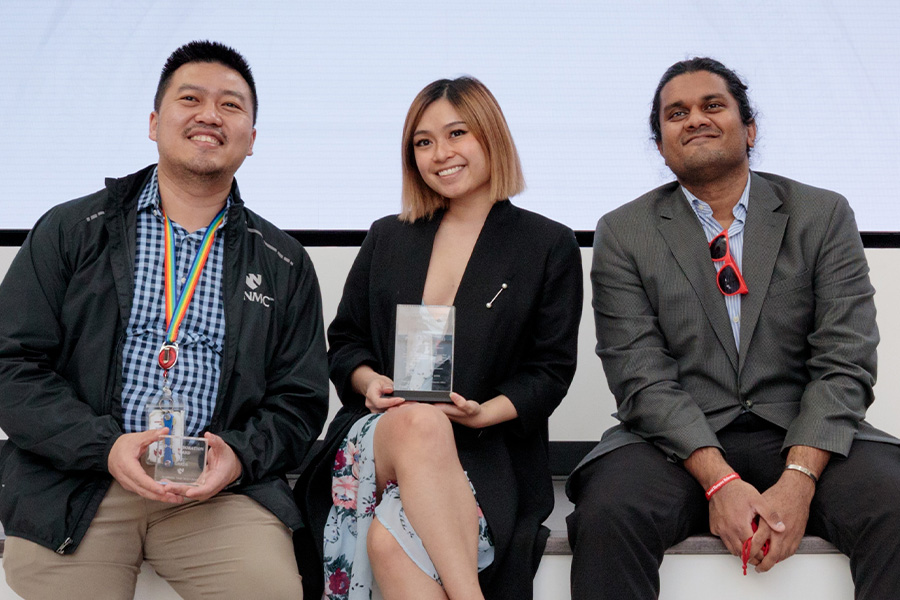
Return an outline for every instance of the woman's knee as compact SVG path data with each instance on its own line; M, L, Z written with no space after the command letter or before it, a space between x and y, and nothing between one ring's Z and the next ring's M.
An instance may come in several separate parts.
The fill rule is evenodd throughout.
M406 450L415 450L419 448L433 452L443 446L447 448L455 447L452 426L448 417L436 407L426 404L409 404L394 409L385 414L379 421L376 431L376 445L379 439L386 440L395 448L402 447Z

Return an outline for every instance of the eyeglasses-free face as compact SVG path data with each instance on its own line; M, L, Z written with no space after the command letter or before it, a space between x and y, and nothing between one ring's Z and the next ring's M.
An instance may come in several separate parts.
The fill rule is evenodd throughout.
M721 293L727 296L732 296L738 294L745 294L749 291L737 265L730 253L727 230L723 230L709 244L710 254L713 261L723 263L717 274L717 284Z

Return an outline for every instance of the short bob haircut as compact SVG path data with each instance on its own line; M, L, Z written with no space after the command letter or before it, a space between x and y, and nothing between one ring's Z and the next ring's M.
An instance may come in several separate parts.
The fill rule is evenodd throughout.
M447 200L429 187L423 179L417 167L414 150L413 135L425 110L433 103L443 98L449 101L484 149L490 170L491 195L494 201L504 200L521 192L526 188L520 161L513 139L499 104L484 84L472 77L464 76L453 80L441 79L426 86L414 99L405 120L402 138L402 208L400 220L410 222L423 218L430 219L438 209L446 208Z

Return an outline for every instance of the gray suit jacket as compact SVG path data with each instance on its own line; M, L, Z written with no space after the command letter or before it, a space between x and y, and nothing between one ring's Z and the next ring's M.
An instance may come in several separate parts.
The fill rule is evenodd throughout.
M608 431L577 468L616 448L632 443L652 442L673 460L684 459L700 446L720 446L716 433L746 409L787 430L784 446L808 445L846 456L855 438L900 443L862 420L873 399L878 335L869 271L852 211L843 196L770 174L752 173L741 270L750 292L742 297L740 349L736 347L723 297L717 287L704 230L676 182L664 185L604 216L597 225L591 274L598 354L617 404L619 424Z

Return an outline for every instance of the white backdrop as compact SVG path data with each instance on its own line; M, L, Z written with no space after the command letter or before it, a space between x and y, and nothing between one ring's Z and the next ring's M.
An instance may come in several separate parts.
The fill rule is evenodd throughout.
M850 198L863 231L900 231L900 203L895 199L900 157L900 3L882 0L707 3L497 0L461 0L442 4L407 0L253 1L0 0L0 229L27 228L51 205L99 189L104 177L129 173L155 160L155 147L146 134L158 73L170 51L189 40L210 38L233 45L249 59L257 79L260 104L257 145L237 177L249 204L282 227L292 229L364 229L378 216L399 210L399 138L404 115L414 95L431 80L468 73L482 79L499 98L521 152L529 188L519 203L580 229L593 229L598 216L671 178L650 141L646 115L657 80L671 63L695 55L713 55L740 72L751 84L751 97L760 110L760 144L754 166L840 191Z

